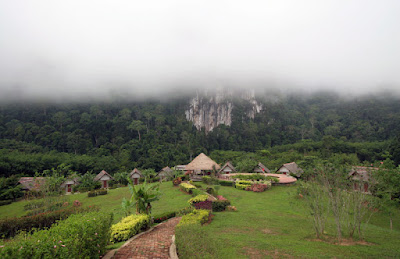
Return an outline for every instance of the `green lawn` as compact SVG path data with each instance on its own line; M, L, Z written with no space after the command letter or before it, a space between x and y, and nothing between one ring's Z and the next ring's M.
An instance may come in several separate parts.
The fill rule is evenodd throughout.
M68 201L72 202L75 200L79 200L83 206L89 206L96 205L100 207L101 211L114 212L114 222L119 221L124 215L121 206L122 199L131 197L128 187L121 187L123 188L111 189L108 194L89 198L86 193L75 194L64 196ZM151 204L153 205L152 214L154 215L165 212L177 210L181 209L189 205L187 202L190 196L181 192L178 187L172 187L172 182L165 182L160 185L160 190L162 193L161 199ZM26 213L23 208L25 204L30 201L21 201L0 207L0 218L11 217L17 217L24 216Z
M256 193L238 190L230 187L221 187L219 193L229 199L238 210L237 212L222 212L216 213L212 223L202 227L194 235L203 252L197 258L211 257L218 258L241 258L288 257L306 257L365 258L400 257L400 221L398 215L395 223L395 230L390 231L388 218L379 214L375 215L370 224L366 226L366 240L371 245L359 245L341 246L314 240L315 238L311 221L307 216L308 212L303 201L295 197L296 187L274 186L271 190L261 193ZM180 255L180 258L194 258L197 254L194 249L190 252L190 256ZM328 227L327 235L334 235L333 227ZM183 237L184 242L190 240L190 232L187 237Z

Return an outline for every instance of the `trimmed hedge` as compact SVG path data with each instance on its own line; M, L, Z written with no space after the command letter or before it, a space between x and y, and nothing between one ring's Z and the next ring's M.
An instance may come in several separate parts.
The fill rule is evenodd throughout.
M190 199L189 198L189 202L188 200L189 204L193 205L195 203L202 202L208 200L209 196L205 194L201 194L203 195L198 195Z
M198 210L194 209L193 212L182 217L182 218L177 226L182 226L186 225L197 224L201 225L205 223L209 220L210 215L210 211L208 210L201 210L203 209Z
M196 189L196 187L190 184L185 183L181 183L180 186L181 190L182 190L190 194L191 194L193 189Z
M59 222L49 229L37 231L30 235L20 235L11 241L4 243L0 249L0 258L91 258L98 258L106 252L106 247L110 238L110 228L113 216L112 214L101 212L89 212L91 213L70 216L68 219Z
M99 189L97 190L89 191L88 193L88 197L94 197L100 195L105 195L109 192L105 189Z
M211 212L212 208L212 201L211 201L205 200L207 201L203 201L196 203L194 203L193 206L197 209L201 209L210 210Z
M176 216L176 212L174 211L170 212L167 212L160 214L154 216L154 223L160 223L168 219L172 218Z
M32 216L28 216L17 218L8 218L0 220L0 237L8 238L17 235L21 231L29 231L34 228L41 229L51 227L56 221L65 219L71 216L69 215L98 210L98 208L94 206L91 207L77 208L76 207L54 211L47 212Z
M150 224L150 219L151 219L150 215L142 214L144 215L131 215L122 219L120 222L111 226L111 239L109 239L113 242L118 242L127 240L135 235L145 229L147 229Z
M219 212L223 211L227 208L226 207L230 205L230 201L228 200L217 200L212 202L212 211Z
M235 182L234 181L230 181L220 180L217 182L222 186L226 186L233 187L235 186Z

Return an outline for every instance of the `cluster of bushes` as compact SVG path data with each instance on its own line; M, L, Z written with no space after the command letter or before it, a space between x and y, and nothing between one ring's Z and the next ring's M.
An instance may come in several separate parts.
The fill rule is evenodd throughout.
M234 181L230 181L220 180L218 182L219 185L224 186L234 187L235 186L235 182Z
M189 199L188 203L192 205L196 203L201 202L208 200L209 196L205 194L201 194L203 195L198 195L190 199Z
M27 216L16 218L8 218L0 220L0 236L7 238L17 235L21 231L29 231L34 228L41 229L45 228L50 227L56 222L67 218L73 214L75 214L93 211L98 211L98 208L94 206L90 207L78 208L76 207L47 212L32 216Z
M252 187L250 186L254 183L252 181L242 180L237 180L235 184L235 187L238 189L242 190L246 190L247 188L248 187Z
M190 184L186 183L182 183L179 185L181 189L182 190L190 194L192 194L192 192L195 188L196 190L196 187Z
M131 215L124 218L119 222L118 223L111 226L111 239L109 239L113 242L118 242L127 240L138 233L148 228L150 224L150 219L151 219L150 215L142 214L138 215Z
M154 216L154 223L160 223L168 219L172 218L176 216L176 212L174 211L170 212L167 212L159 214Z
M88 197L94 197L100 195L105 195L109 192L105 189L97 189L99 190L95 190L88 192Z
M63 221L60 221L49 229L36 231L29 235L21 234L11 241L3 244L0 249L0 258L91 258L98 258L106 252L106 247L110 239L110 228L112 220L112 214L100 212L91 212L86 214L74 215Z
M219 180L216 178L208 176L203 176L202 179L202 181L206 184L210 185L218 183Z
M64 205L65 203L62 201L58 201L46 200L46 203L45 201L31 202L25 205L24 206L24 210L28 210L26 216L32 216L47 212L54 211L61 209Z
M204 210L200 209L200 210L195 209L192 213L185 215L182 218L177 226L181 226L195 224L201 225L209 221L210 215L211 214L209 210Z
M237 180L235 186L236 188L242 190L257 192L262 192L271 187L271 181L263 181L255 182L244 180Z

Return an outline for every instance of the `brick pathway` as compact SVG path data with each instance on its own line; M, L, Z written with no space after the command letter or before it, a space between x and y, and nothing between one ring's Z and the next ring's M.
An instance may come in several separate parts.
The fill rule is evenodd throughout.
M139 259L150 258L169 258L169 249L172 243L172 237L175 232L175 227L179 222L181 218L173 218L164 223L157 226L150 232L143 235L133 240L127 245L119 249L115 254L113 258L118 259L135 258Z

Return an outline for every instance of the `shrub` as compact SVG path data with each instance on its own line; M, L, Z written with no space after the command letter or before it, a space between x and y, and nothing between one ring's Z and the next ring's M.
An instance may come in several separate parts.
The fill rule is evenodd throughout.
M212 211L218 212L223 211L224 211L226 207L230 205L230 201L228 200L217 200L212 202Z
M182 216L193 212L194 208L190 206L185 208L184 208L176 212L176 216Z
M205 223L209 220L210 215L210 211L208 210L201 210L194 209L193 212L184 216L183 216L178 225L179 226L195 224L199 224L201 225Z
M192 189L192 191L191 196L195 197L196 196L204 194L204 192L203 191L196 188L197 189Z
M212 208L212 201L205 200L207 201L203 201L196 203L195 203L192 205L196 208L194 209L201 209L210 210L211 212Z
M189 202L188 200L189 204L194 205L192 204L208 200L208 198L209 196L205 194L201 195L197 195L197 196L190 199L189 198Z
M206 184L210 185L211 184L216 184L218 181L218 179L208 176L203 176L202 179L202 181Z
M127 240L131 237L135 235L148 227L150 223L150 215L143 214L139 215L131 215L122 219L120 222L111 226L111 241L114 242L118 242Z
M78 200L75 200L73 203L73 207L79 207L83 204Z
M172 218L176 216L176 212L174 211L172 212L167 212L154 216L154 223L160 223L168 219Z
M248 188L246 187L251 187L252 183L252 181L239 180L237 181L236 182L235 187L238 189L242 190L246 190Z
M12 200L0 200L0 206L7 205L12 203Z
M196 187L190 184L185 183L181 183L180 186L181 189L186 192L190 194L191 194L193 189L196 189Z
M88 197L93 197L97 196L96 191L89 191L88 193Z
M71 208L54 211L47 212L32 216L28 216L17 218L7 218L0 221L0 235L6 238L14 236L20 231L29 231L34 228L42 229L49 227L57 221L68 218L71 215L80 213L93 211L99 209L96 207L88 207L84 208Z
M173 180L173 186L177 186L181 184L182 180L181 177L179 177L174 179Z
M45 206L45 202L43 201L33 201L31 202L30 202L24 205L24 210L31 210L40 208Z
M4 247L0 249L0 258L98 258L106 252L106 247L110 238L110 228L112 220L112 214L96 212L93 212L81 215L73 215L67 219L59 222L49 229L37 231L30 235L22 235L18 236L13 240L4 244Z
M218 195L216 198L219 200L228 200L226 198L221 195Z
M228 186L232 187L235 186L235 182L234 181L230 181L220 180L217 182L222 186Z
M217 192L215 188L210 186L208 188L207 186L206 192L214 196L218 195L217 194Z
M90 191L91 188L89 187L77 187L77 191L81 193L82 193Z
M97 195L105 195L109 192L105 189L100 189L96 191Z

